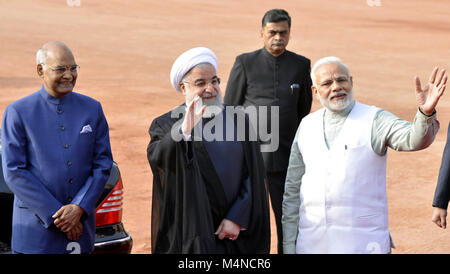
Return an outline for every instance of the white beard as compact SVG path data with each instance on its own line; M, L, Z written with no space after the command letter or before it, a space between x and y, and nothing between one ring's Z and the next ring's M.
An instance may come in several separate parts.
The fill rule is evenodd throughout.
M321 97L323 96L318 95L319 100L323 107L324 107L333 112L339 112L345 109L350 105L353 100L353 91L352 89L350 93L345 93L346 95L344 99L340 100L330 101L331 97L344 93L345 92L341 91L336 93L329 94L331 95L325 99Z

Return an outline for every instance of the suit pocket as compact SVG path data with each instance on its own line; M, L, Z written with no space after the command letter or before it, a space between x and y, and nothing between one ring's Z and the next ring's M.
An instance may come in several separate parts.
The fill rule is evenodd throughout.
M382 227L384 222L383 216L381 213L377 212L358 212L360 213L356 213L356 215L354 219L354 224L356 227L368 229L373 228Z
M79 134L76 145L78 149L78 152L80 155L80 157L90 157L94 148L95 140L95 136L94 132L89 132L87 133ZM86 155L82 155L80 154L86 153Z
M15 200L15 206L18 208L24 209L28 209L29 208L26 204L16 197Z
M374 218L380 216L380 214L369 214L367 215L362 215L357 217L357 218L362 219L367 219Z

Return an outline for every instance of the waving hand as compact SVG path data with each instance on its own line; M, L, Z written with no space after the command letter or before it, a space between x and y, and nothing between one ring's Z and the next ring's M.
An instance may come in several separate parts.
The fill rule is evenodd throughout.
M433 114L435 107L445 90L448 77L444 68L438 74L439 67L435 67L429 78L428 83L422 88L420 80L418 76L415 77L416 87L416 98L420 109L424 114L429 115Z

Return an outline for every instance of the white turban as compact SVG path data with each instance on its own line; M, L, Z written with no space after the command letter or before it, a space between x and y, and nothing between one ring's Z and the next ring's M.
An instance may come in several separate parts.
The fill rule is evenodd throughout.
M199 64L204 63L209 63L214 67L217 73L217 63L218 63L216 55L209 49L204 47L197 47L189 50L180 55L175 61L172 67L170 74L170 80L172 85L177 91L181 92L179 85L186 73L187 73L194 67Z

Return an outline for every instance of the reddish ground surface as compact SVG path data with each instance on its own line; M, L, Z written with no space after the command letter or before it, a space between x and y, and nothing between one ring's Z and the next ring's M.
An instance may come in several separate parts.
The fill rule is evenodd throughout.
M215 1L207 0L123 1L113 0L105 1L81 0L79 6L71 6L72 0L0 0L0 114L9 103L39 89L41 84L35 70L35 52L43 43L53 40L63 41L73 50L77 62L81 67L76 90L101 101L110 126L113 155L121 170L125 188L123 222L135 241L132 253L150 253L150 216L152 189L152 175L146 157L146 148L149 141L148 128L152 120L183 101L183 97L172 89L169 82L169 72L174 59L184 51L195 46L205 46L214 50L219 60L219 74L223 80L223 91L235 57L239 54L261 48L262 44L259 34L261 16L270 8L285 8L292 16L291 40L288 49L309 57L313 62L322 56L336 55L349 65L354 81L355 98L364 103L379 106L405 119L412 120L417 108L414 93L414 76L418 74L424 82L435 65L450 67L450 2L446 0L357 0L341 1L327 0L243 1L237 0ZM450 253L450 231L440 229L431 222L432 201L450 117L450 95L445 94L437 108L441 129L434 143L427 150L411 153L389 152L387 179L390 230L397 247L392 253ZM272 253L276 253L276 232L272 225ZM313 111L320 106L315 98ZM366 4L379 2L381 6L371 6Z

